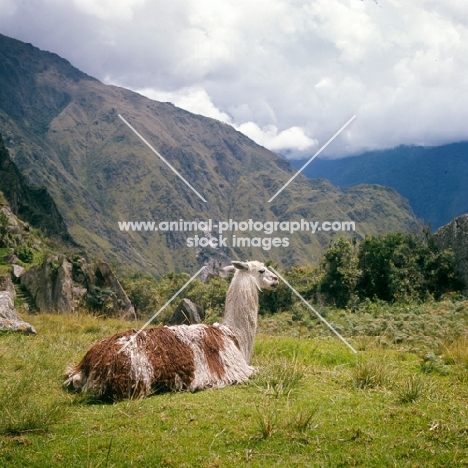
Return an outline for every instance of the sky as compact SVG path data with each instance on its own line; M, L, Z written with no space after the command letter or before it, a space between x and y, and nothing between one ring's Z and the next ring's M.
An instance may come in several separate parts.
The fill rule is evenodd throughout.
M186 0L0 0L0 33L7 35L60 55L81 70L105 83L123 86L160 101L168 101L187 110L226 122L262 145L291 159L307 158L317 152L352 116L357 116L322 153L329 157L341 157L370 150L391 148L400 145L439 145L468 139L468 6L464 0Z

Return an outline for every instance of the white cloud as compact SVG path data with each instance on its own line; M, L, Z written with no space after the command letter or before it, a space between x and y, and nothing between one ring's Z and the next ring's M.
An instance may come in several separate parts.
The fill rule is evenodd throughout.
M257 143L271 150L280 152L287 150L294 153L309 150L317 145L317 141L310 138L304 133L304 130L296 126L280 131L273 125L268 125L261 128L255 123L250 121L239 124L234 123L232 117L216 108L207 93L203 88L196 87L192 88L186 88L173 92L160 91L148 88L136 90L140 93L152 99L163 102L170 102L179 107L196 114L204 115L232 125L239 131L243 133Z
M273 151L281 152L287 150L293 150L301 152L312 149L317 146L318 142L308 137L304 132L304 130L298 127L292 127L279 132L277 127L273 125L269 125L265 127L261 128L253 122L246 122L236 127L237 129L259 144Z
M0 0L0 10L2 13L2 15L8 16L12 14L16 11L16 4L15 0Z
M230 123L231 119L228 115L215 107L207 93L203 88L197 87L191 88L184 88L175 92L160 91L149 88L139 89L138 92L152 99L162 102L170 102L179 107L193 113L202 115L216 119L226 123Z
M402 0L245 0L150 0L127 0L119 2L108 0L88 0L69 2L54 0L32 0L13 4L0 0L1 5L10 5L10 14L0 16L0 28L4 33L60 54L89 74L148 94L157 99L168 100L186 109L230 123L270 149L296 155L298 151L310 151L323 144L354 114L359 118L325 150L330 155L339 155L403 144L439 144L468 138L468 86L467 69L468 19L465 0L416 0L409 2Z
M122 19L130 20L133 16L133 8L141 6L145 3L145 0L73 0L73 2L79 11L83 11L85 13L96 16L101 20Z

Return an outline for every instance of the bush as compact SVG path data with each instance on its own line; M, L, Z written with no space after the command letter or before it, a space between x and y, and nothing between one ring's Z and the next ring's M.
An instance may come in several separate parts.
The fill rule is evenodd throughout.
M113 299L114 293L108 288L102 288L96 286L89 288L86 298L86 302L89 308L93 311L98 311L113 310Z
M325 272L321 284L321 290L329 294L333 299L336 305L341 308L345 308L353 302L355 302L356 296L355 294L356 286L362 273L358 266L358 262L352 244L344 238L340 238L330 246L324 255L322 265Z
M404 404L407 403L412 403L421 398L427 395L431 388L431 384L426 380L418 374L414 374L406 379L396 387L396 391L397 397L399 402Z
M359 261L358 267L362 272L357 288L361 298L377 298L389 302L409 302L413 300L423 301L432 296L438 299L446 292L459 289L460 285L453 270L452 263L453 255L449 250L439 251L431 239L430 234L426 231L426 237L418 236L411 234L393 233L382 236L372 236L367 238L360 244L358 257Z
M156 312L180 290L190 278L187 274L181 274L171 273L164 275L158 280L150 276L139 273L134 273L121 282L126 292L140 317L149 318ZM218 317L222 315L224 311L225 302L227 291L229 284L227 280L216 276L212 276L205 283L195 278L184 290L177 299L187 298L201 307L205 312L205 316L213 316Z
M34 259L34 250L30 247L26 245L21 245L15 249L15 254L22 262L27 263L31 263Z
M153 277L139 273L134 273L126 279L122 280L122 285L135 309L136 312L139 316L148 318L158 310L161 299L158 294L156 281Z

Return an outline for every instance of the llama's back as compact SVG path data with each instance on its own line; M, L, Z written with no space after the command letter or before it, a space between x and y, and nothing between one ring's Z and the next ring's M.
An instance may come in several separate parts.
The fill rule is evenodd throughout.
M194 391L207 388L218 388L235 383L246 382L254 369L248 365L239 349L237 339L226 326L182 325L178 326L147 329L138 334L136 330L129 330L105 339L91 347L79 364L67 372L64 386L72 391L90 393L99 398L117 400L128 398L139 398L158 391L179 390Z

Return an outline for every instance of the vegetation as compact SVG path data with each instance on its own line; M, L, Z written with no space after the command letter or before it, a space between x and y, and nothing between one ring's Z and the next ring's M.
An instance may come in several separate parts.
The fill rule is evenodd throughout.
M457 279L452 267L453 255L450 250L438 251L426 230L424 235L395 233L367 237L359 244L354 240L340 238L330 244L318 266L296 266L282 272L286 279L303 298L325 306L332 306L366 313L370 303L375 303L385 316L385 304L418 304L452 294L459 298L462 285ZM158 280L148 275L138 272L127 275L122 284L141 319L149 318L165 304L189 279L189 275L172 273L163 276ZM184 291L182 297L188 298L202 307L209 322L217 321L222 316L229 279L212 276L205 282L196 279ZM276 290L263 292L260 296L260 314L291 313L295 320L302 321L307 328L314 326L313 319L298 298L285 283L281 282ZM174 301L161 316L166 319L170 317L178 301ZM276 263L269 261L265 265L279 268Z
M286 279L305 299L313 299L317 302L344 308L356 309L359 304L370 300L391 303L407 303L422 302L433 299L440 299L444 294L459 292L464 285L458 280L453 268L453 253L449 250L439 251L433 242L429 231L422 235L395 233L367 237L359 244L354 240L340 238L332 242L324 254L319 268L293 268L284 272ZM284 287L277 292L267 293L263 303L268 306L263 310L270 312L276 312L296 307L290 290Z
M9 238L8 222L9 220L7 214L2 211L0 211L0 248L6 247L8 244L10 239ZM3 195L0 191L0 195L3 199Z
M152 316L187 283L190 278L187 274L179 274L171 273L164 275L158 280L150 276L137 272L129 275L122 281L123 286L136 310L139 317L146 319ZM207 319L211 321L217 320L223 315L226 295L229 284L227 280L212 275L205 283L197 279L193 280L180 297L173 304L166 308L159 320L169 319L181 297L188 298L203 308Z
M322 263L324 268L324 273L320 285L320 289L330 295L334 300L338 307L346 307L355 299L356 288L362 272L358 267L358 261L354 251L353 245L347 240L341 238L331 245L324 255Z
M423 300L428 296L432 296L438 299L443 293L459 289L461 285L457 282L455 274L452 268L453 254L450 250L439 252L430 238L430 233L426 232L428 240L418 236L410 234L394 233L383 236L373 236L365 239L359 246L358 259L358 264L361 275L356 285L358 294L362 297L375 298L391 302L396 301L405 302L416 299Z
M468 462L467 421L468 379L468 303L456 290L448 252L437 252L429 241L401 234L368 238L358 245L342 238L331 244L319 266L298 266L282 272L303 298L318 303L320 312L359 352L355 357L283 284L275 291L263 293L254 361L259 370L249 384L191 394L185 392L156 395L143 400L104 405L85 396L65 393L60 386L65 367L78 362L93 343L131 326L123 320L100 318L85 311L75 315L30 315L27 320L39 331L37 336L0 333L0 466L85 466L89 467L152 466L172 467L289 466L343 467L350 466L465 466ZM124 286L143 321L130 325L137 328L164 305L189 280L189 275L172 273L158 279L135 272L124 279ZM195 279L182 294L204 308L209 322L220 320L229 280L211 276L206 283ZM109 290L98 285L88 293L88 308L98 314L109 305ZM172 314L176 301L156 319L161 324ZM386 281L378 283L379 274L385 274ZM80 274L76 257L73 272Z
M19 246L15 249L15 253L19 259L21 261L25 263L31 263L34 259L34 250L28 245L24 245L24 244Z
M458 330L447 329L445 340L431 348L436 363L431 371L423 367L429 351L410 353L399 345L386 344L373 335L346 336L359 351L357 357L325 332L294 337L297 332L297 322L284 323L282 314L262 316L253 360L260 370L250 384L191 394L184 392L157 395L141 400L104 405L61 390L61 378L66 366L79 360L91 344L129 326L127 322L82 314L70 316L41 314L27 317L39 332L37 336L0 334L0 466L97 467L151 466L176 467L286 466L291 467L394 467L462 467L468 463L467 415L468 389L468 337L468 302L430 304L421 314L435 343L439 330L430 323L446 307L448 315L458 307L460 311ZM343 320L364 315L330 309L327 315L344 314Z

